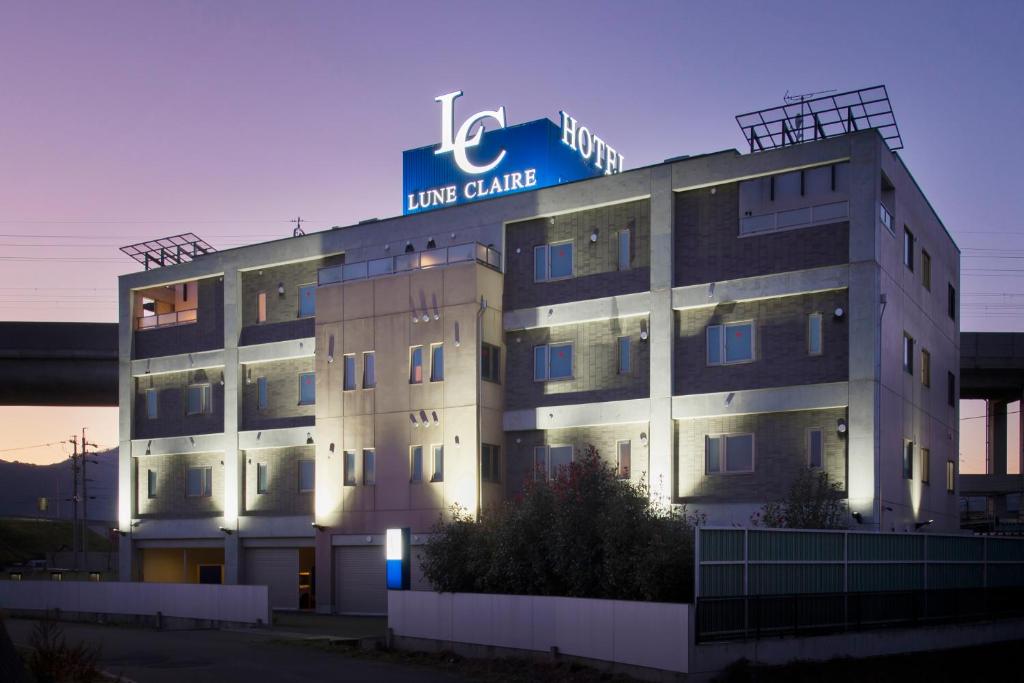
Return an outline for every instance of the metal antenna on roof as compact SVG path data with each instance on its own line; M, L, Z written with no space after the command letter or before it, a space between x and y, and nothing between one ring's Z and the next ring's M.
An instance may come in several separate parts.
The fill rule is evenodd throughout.
M293 237L301 236L306 234L301 228L301 224L304 220L300 216L295 219L288 222L296 224L296 226L293 231Z
M795 142L802 142L803 140L805 105L806 101L820 95L824 95L837 92L836 89L812 92L796 95L790 95L788 89L784 96L784 101L788 104L792 104L799 103L800 107L799 111L795 117L793 134Z

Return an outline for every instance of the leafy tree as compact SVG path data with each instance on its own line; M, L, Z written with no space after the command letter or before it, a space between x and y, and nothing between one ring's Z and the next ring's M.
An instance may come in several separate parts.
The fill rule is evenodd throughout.
M484 511L476 522L463 509L453 508L450 521L439 520L422 553L424 574L437 591L464 592L562 596L675 602L693 599L693 525L699 520L682 510L663 509L651 504L647 485L618 479L615 470L601 459L596 448L589 446L553 480L528 481L522 496Z
M751 519L753 525L775 528L808 529L847 529L847 510L841 487L836 483L830 481L826 471L807 469L802 470L793 482L785 498L781 500L765 504L760 512L754 514Z

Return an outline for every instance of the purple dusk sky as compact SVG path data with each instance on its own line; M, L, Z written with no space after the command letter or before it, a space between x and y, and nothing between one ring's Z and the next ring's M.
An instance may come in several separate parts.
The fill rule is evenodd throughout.
M624 154L627 168L743 145L735 114L782 103L783 94L887 84L906 147L901 154L963 251L963 330L1023 330L1024 193L1020 190L1024 2L784 2L514 2L115 2L61 3L11 0L0 6L0 320L115 320L116 276L136 268L117 246L192 230L220 249L292 234L289 220L301 214L310 230L401 213L401 150L439 141L438 94L464 89L458 112L506 106L509 124L570 111ZM85 424L100 445L116 442L116 410L0 408L0 457L46 463L63 457L59 448L6 450L63 439ZM964 472L978 469L982 420L965 420ZM979 407L965 404L964 418L978 415Z

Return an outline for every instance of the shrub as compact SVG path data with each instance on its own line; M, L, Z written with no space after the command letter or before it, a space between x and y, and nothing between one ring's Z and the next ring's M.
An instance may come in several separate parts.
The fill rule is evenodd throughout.
M809 529L847 529L847 510L842 491L838 484L830 481L826 472L818 470L804 469L794 481L784 499L764 505L759 513L755 513L751 519L752 525L774 528Z
M29 642L32 652L28 660L28 668L37 681L52 681L56 683L90 683L105 680L97 666L100 649L81 643L72 646L66 643L63 631L55 621L47 619L39 621L30 636Z
M697 519L678 509L665 509L650 503L648 486L618 479L613 468L603 461L591 445L553 481L528 481L522 496L483 511L478 522L460 508L452 508L450 521L439 520L421 554L425 576L437 591L561 596L675 602L690 601L693 593L693 526Z

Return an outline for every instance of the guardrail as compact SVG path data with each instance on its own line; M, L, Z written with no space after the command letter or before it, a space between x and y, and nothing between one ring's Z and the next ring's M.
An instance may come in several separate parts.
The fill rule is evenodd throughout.
M146 316L140 316L136 318L136 330L145 330L197 322L198 316L198 309L187 309L168 313Z
M465 243L421 252L411 252L364 261L336 265L320 269L318 273L318 285L323 285L360 280L469 261L475 261L501 272L501 253L492 248L478 243Z

